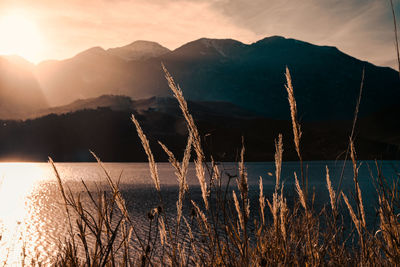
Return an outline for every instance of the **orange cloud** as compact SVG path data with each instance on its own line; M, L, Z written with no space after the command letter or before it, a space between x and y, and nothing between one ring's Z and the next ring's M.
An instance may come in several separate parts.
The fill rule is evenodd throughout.
M18 7L26 10L34 15L47 43L47 49L46 58L60 58L69 57L83 50L93 46L101 46L105 48L124 45L138 39L156 41L169 48L176 48L184 43L201 37L222 38L230 37L250 42L256 40L257 36L251 30L242 28L232 23L230 19L212 9L210 4L206 2L172 2L167 5L158 3L149 3L145 1L103 1L99 0L83 1L72 0L67 2L59 1L39 1L33 3L29 1L19 1Z
M45 51L42 58L66 58L92 46L101 46L106 48L124 45L139 39L155 41L171 49L175 48L189 41L203 37L218 38L231 38L249 43L267 36L278 35L294 38L322 45L336 46L343 51L359 58L378 64L391 64L394 57L393 36L393 28L389 6L386 1L378 0L254 0L250 1L244 0L71 0L67 1L55 0L1 0L0 5L0 17L4 10L15 8L24 9L34 17L45 41Z

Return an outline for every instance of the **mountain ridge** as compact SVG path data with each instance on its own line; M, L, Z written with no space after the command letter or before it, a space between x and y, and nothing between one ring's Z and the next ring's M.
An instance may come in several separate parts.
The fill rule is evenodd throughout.
M141 40L137 40L127 45L119 47L114 48L110 48L106 50L109 53L128 61L133 60L145 60L150 58L157 57L170 52L169 49L155 42Z
M264 116L277 119L288 119L287 98L284 88L284 74L286 66L290 68L299 109L299 116L305 120L324 120L347 119L352 117L361 81L361 72L365 69L364 93L360 109L360 117L370 114L389 105L393 105L400 96L398 73L390 68L376 66L368 62L359 60L344 53L335 47L314 45L310 43L280 36L270 36L249 44L231 39L221 39L201 38L187 43L171 51L154 42L136 41L128 45L106 50L100 47L92 47L66 60L44 62L36 66L35 74L51 106L65 105L75 100L96 97L107 94L126 95L134 99L147 98L154 96L165 97L171 94L161 68L161 61L165 64L175 79L182 86L186 99L196 101L216 101L229 102ZM163 51L156 56L143 50L143 54L132 60L116 55L118 50L123 51L138 44L145 47L161 47Z

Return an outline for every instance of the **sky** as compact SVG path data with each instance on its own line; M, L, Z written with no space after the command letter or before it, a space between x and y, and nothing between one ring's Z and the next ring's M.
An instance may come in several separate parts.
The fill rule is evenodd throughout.
M137 40L155 41L170 49L174 49L190 41L204 37L213 38L232 38L248 44L268 36L277 35L301 40L320 45L336 46L342 51L360 59L369 61L375 64L395 67L395 54L393 24L389 0L67 0L0 0L0 54L18 54L35 63L48 59L62 59L71 57L84 50L94 46L106 48L122 46ZM399 0L393 0L400 20Z

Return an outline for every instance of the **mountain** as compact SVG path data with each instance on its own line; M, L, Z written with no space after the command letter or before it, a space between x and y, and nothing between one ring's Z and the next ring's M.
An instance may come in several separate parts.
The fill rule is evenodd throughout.
M21 57L17 55L2 55L1 57L5 59L12 64L18 66L18 67L28 71L31 72L33 72L35 68L35 64L32 63Z
M14 56L10 57L0 57L0 118L5 119L10 119L19 118L37 110L47 107L47 103L40 86L37 80L31 71L32 65L21 58Z
M246 49L248 46L238 41L231 39L214 39L202 38L195 41L190 42L178 48L168 55L166 55L166 58L170 58L172 60L184 60L182 61L190 60L195 62L202 61L210 61L210 63L217 61L224 61L223 58L227 59L228 58L238 56L240 55L242 50Z
M363 62L341 52L334 47L318 46L292 39L275 36L264 39L250 45L243 45L222 40L212 40L214 45L207 44L203 39L187 44L164 56L162 60L183 89L186 97L193 100L224 100L247 108L272 118L285 119L290 119L287 98L287 94L284 88L285 79L284 74L286 66L290 68L294 86L294 90L300 117L304 120L317 120L348 119L352 117L361 82L362 71L365 67L365 77L363 95L360 110L361 116L371 113L391 104L395 104L400 96L400 83L397 72L389 68L377 67L367 62Z
M130 80L131 74L127 62L119 57L112 55L100 47L95 47L80 53L74 57L63 61L48 61L38 65L36 71L36 75L44 91L52 106L64 105L78 99L82 99L99 96L105 94L126 94L131 91L131 85Z
M106 51L111 54L119 57L125 60L145 60L151 58L158 57L167 53L171 51L166 48L155 42L145 41L139 40L125 46L115 48L111 48Z
M278 119L289 119L289 114L284 74L287 65L291 71L300 118L304 121L352 119L360 86L363 69L365 69L365 77L360 112L361 117L374 113L389 105L396 105L400 96L400 83L397 72L387 67L379 67L352 57L333 47L315 45L297 40L274 36L257 41L249 45L230 39L199 39L168 52L155 43L139 42L120 48L105 50L101 48L93 48L83 52L68 60L39 64L36 74L49 100L52 105L63 105L79 99L99 96L105 94L126 95L135 99L171 95L161 68L162 61L182 88L185 96L188 100L201 101L216 101L229 102L263 116ZM154 46L160 48L164 52L150 56L146 49ZM134 47L133 59L129 60L130 47Z

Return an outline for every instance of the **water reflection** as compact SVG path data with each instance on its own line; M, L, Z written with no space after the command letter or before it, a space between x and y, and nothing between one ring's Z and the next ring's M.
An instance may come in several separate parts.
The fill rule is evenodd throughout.
M0 173L1 177L0 188L0 231L1 235L0 250L0 259L5 263L11 265L15 265L21 262L23 255L21 255L24 246L28 246L28 244L24 244L25 235L27 226L34 227L31 223L29 218L30 210L32 207L30 197L33 193L39 181L43 181L44 173L44 169L39 164L31 163L0 163Z
M65 225L66 220L62 203L53 171L47 163L0 163L0 267L5 263L10 266L20 266L25 258L25 264L30 265L32 260L48 265L57 252L58 246L65 236ZM121 189L129 210L138 225L145 225L147 212L157 205L157 200L154 196L154 190L147 163L107 163L106 167L114 178L118 179L122 170ZM82 192L81 179L88 183L106 184L104 174L97 164L91 163L55 163L62 178L71 188L75 192ZM342 162L311 162L308 173L311 188L315 187L320 201L325 203L328 199L325 181L325 164L329 165L333 185L336 187L341 172ZM263 177L265 195L269 197L273 191L275 179L269 175L275 173L274 163L249 163L248 167L250 188L250 196L257 203L259 176ZM177 199L176 180L173 169L166 163L160 163L158 167L163 194L167 213L173 215L176 209L175 204ZM374 189L371 183L370 174L366 163L360 167L360 183L364 199L371 209L370 216L374 216ZM282 179L285 183L286 195L290 198L296 194L291 193L293 182L293 172L298 170L299 165L295 162L288 162L283 164ZM193 187L198 184L196 176L194 165L190 163L188 182L191 189L191 196L201 198L200 190ZM382 165L383 171L387 178L396 176L396 171L400 166L400 162L386 162ZM352 188L352 168L348 163L342 188L346 192ZM222 163L219 168L232 175L237 171L237 164L229 163Z

